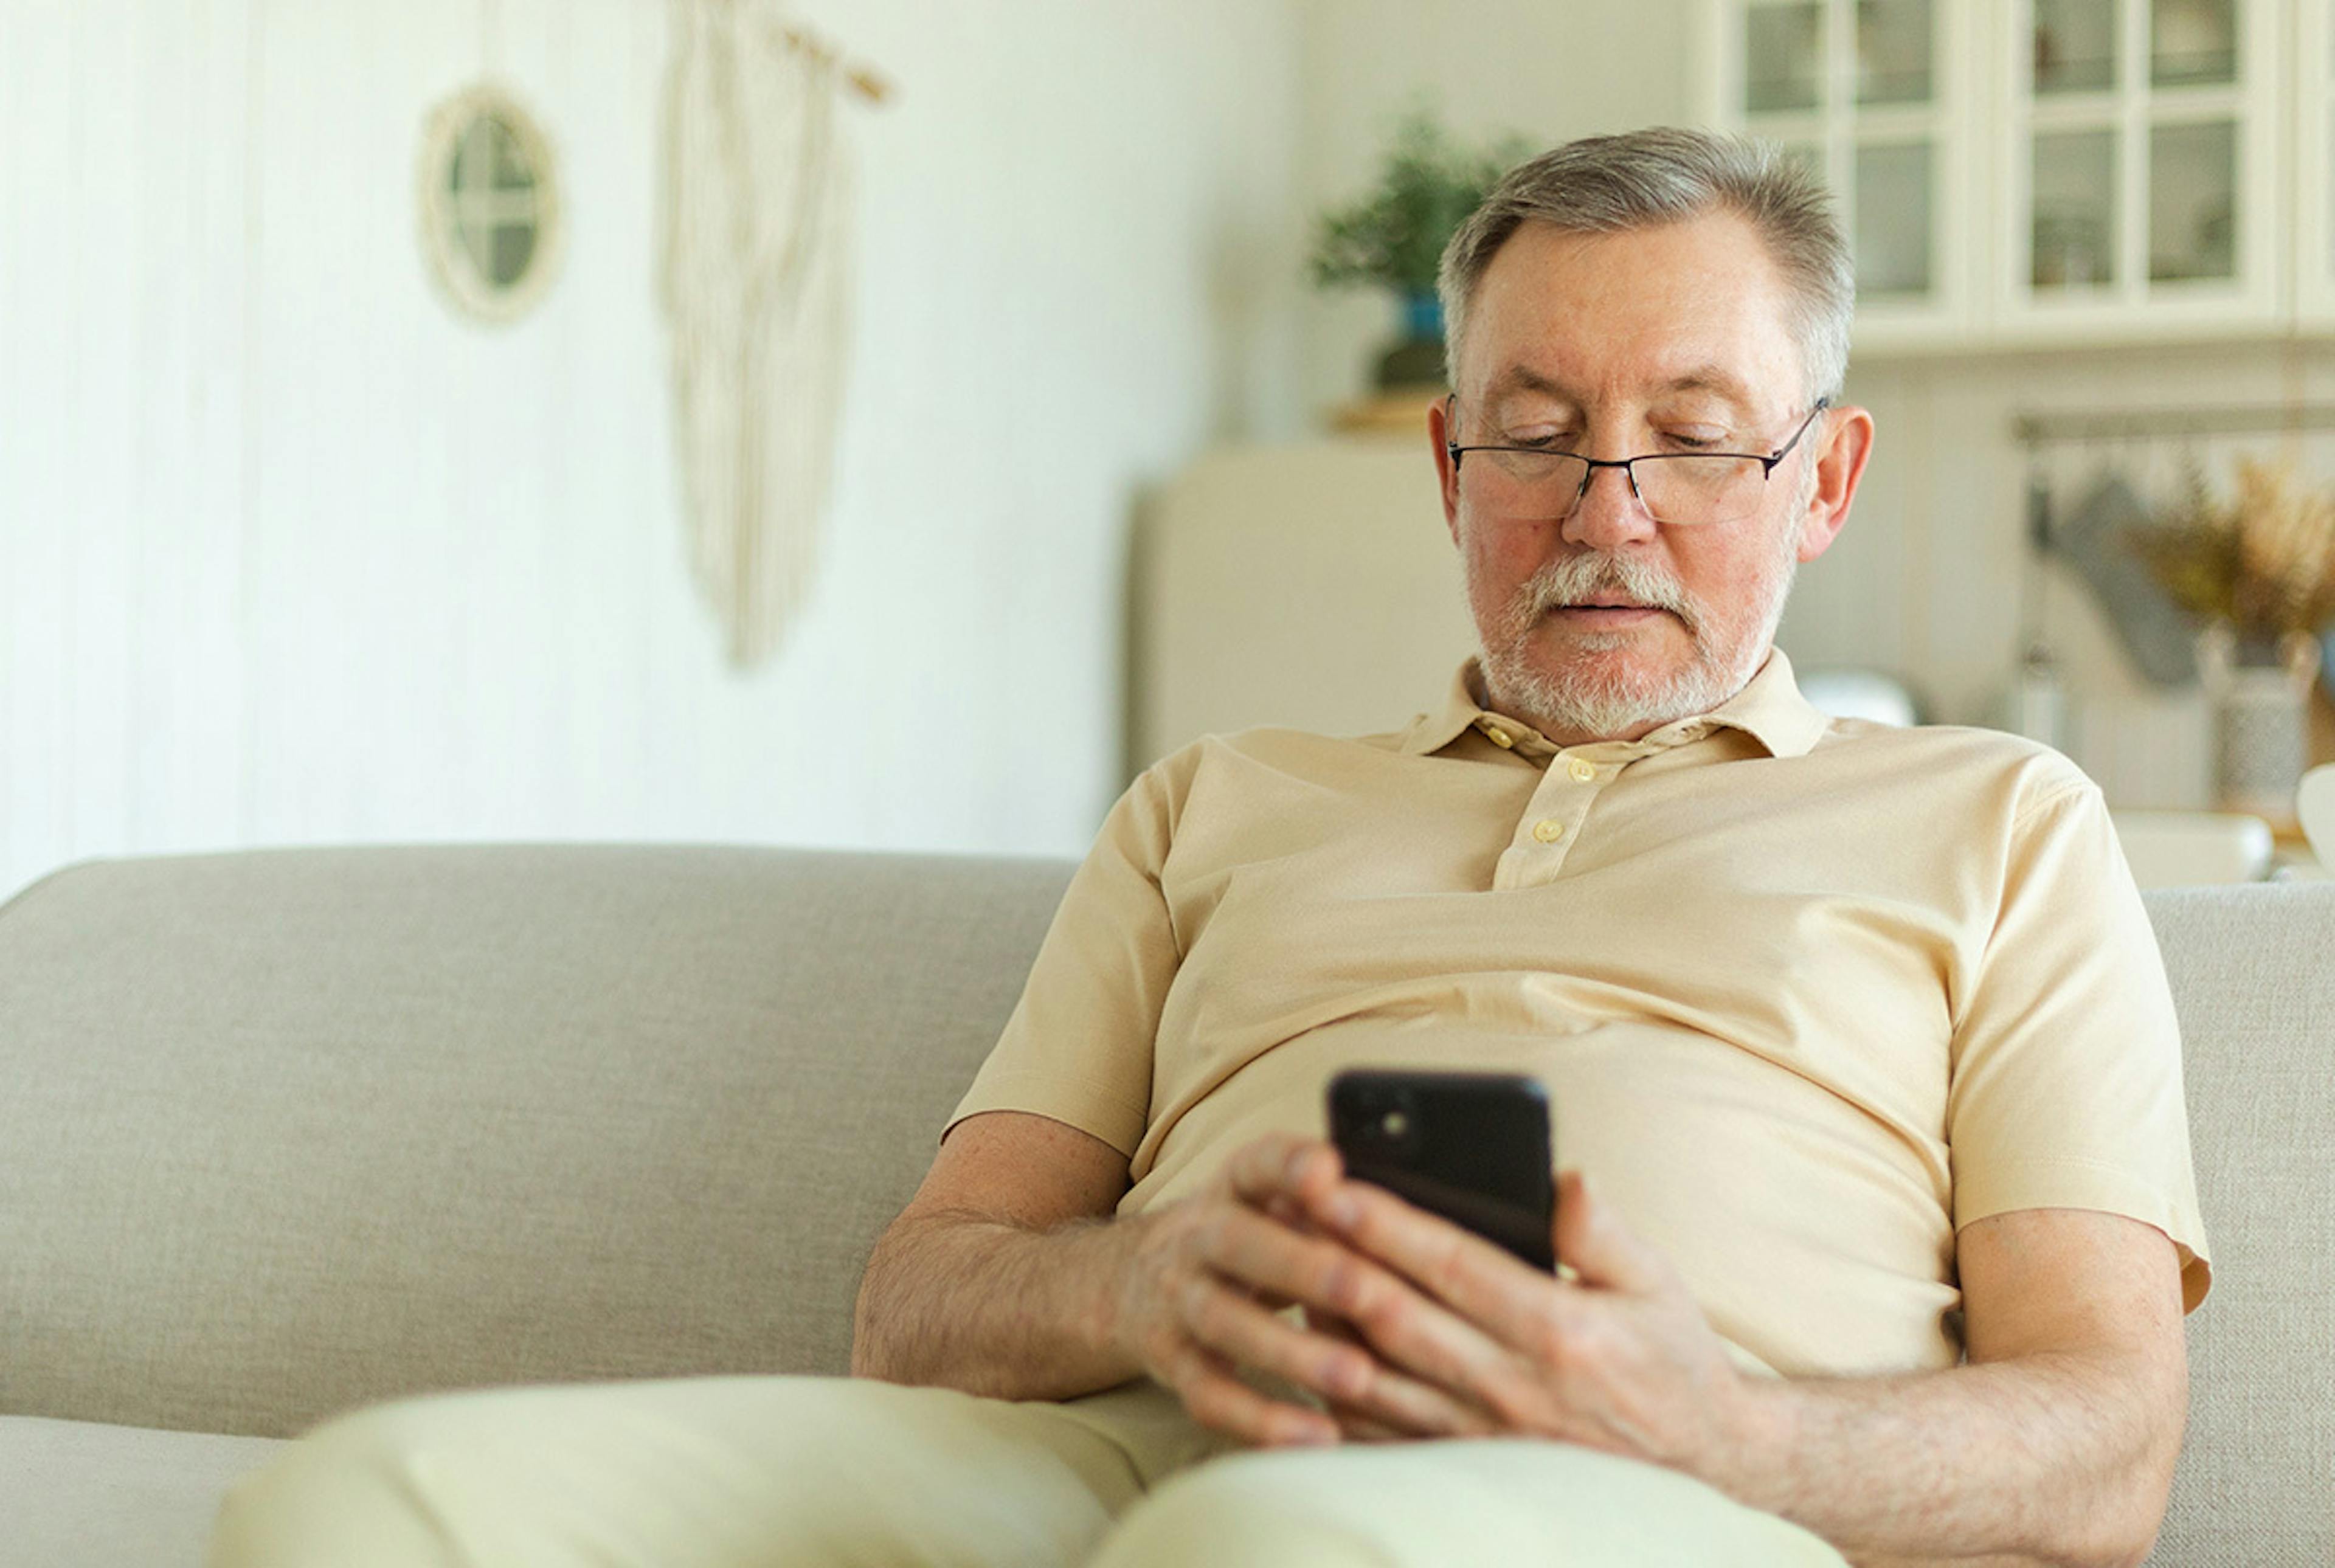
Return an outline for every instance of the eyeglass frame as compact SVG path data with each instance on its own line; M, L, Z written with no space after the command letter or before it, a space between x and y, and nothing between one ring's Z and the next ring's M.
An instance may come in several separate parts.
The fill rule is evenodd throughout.
M1779 448L1767 454L1742 452L1683 452L1640 454L1624 460L1601 460L1542 447L1497 444L1458 445L1447 435L1445 450L1451 462L1455 484L1466 453L1477 451L1508 451L1530 455L1572 457L1584 465L1582 479L1566 510L1548 521L1567 521L1577 512L1599 468L1618 468L1624 471L1633 501L1652 519L1664 527L1722 526L1742 518L1689 522L1655 518L1640 490L1634 464L1642 460L1666 460L1685 458L1732 458L1761 463L1763 487L1779 464L1793 451L1820 414L1830 407L1830 397L1817 399L1791 437ZM1447 430L1456 428L1457 393L1452 392L1444 400Z

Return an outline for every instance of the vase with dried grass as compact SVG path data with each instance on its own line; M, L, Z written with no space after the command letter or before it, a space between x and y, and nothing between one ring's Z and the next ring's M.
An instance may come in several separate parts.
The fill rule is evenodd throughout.
M2137 547L2173 597L2205 624L2200 637L2200 668L2214 713L2215 790L2223 808L2263 816L2282 828L2292 826L2296 788L2309 760L2309 699L2321 660L2317 636L2335 617L2335 493L2301 483L2291 464L2238 460L2236 496L2225 500L2212 494L2202 469L2192 468L2182 499L2163 525L2140 537Z

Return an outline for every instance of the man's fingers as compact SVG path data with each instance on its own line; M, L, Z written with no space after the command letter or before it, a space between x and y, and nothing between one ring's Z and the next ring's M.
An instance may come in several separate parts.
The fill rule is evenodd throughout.
M1230 1364L1255 1369L1331 1399L1351 1399L1365 1391L1375 1374L1371 1357L1363 1349L1305 1331L1271 1312L1243 1292L1204 1275L1187 1282L1177 1307L1187 1333L1213 1354Z
M1332 1239L1298 1236L1261 1216L1232 1206L1202 1234L1198 1260L1242 1290L1195 1295L1185 1321L1197 1338L1235 1361L1275 1373L1329 1399L1352 1405L1400 1429L1420 1436L1458 1436L1491 1430L1482 1402L1468 1396L1491 1380L1511 1378L1514 1359L1482 1332L1425 1297L1393 1273ZM1261 1302L1294 1302L1306 1309L1307 1332L1266 1312Z
M1332 1412L1343 1439L1355 1442L1380 1443L1412 1440L1423 1435L1397 1429L1347 1407L1332 1405Z
M1225 1360L1193 1343L1164 1368L1165 1379L1197 1423L1259 1447L1331 1444L1342 1436L1334 1421L1321 1413L1266 1398L1242 1381Z
M1655 1293L1669 1282L1670 1272L1661 1253L1625 1226L1618 1212L1595 1191L1579 1171L1567 1171L1559 1176L1557 1216L1554 1239L1558 1256L1587 1284L1639 1294Z
M1342 1437L1351 1442L1390 1442L1492 1437L1504 1435L1497 1421L1482 1411L1454 1404L1449 1416L1429 1426L1406 1417L1389 1417L1357 1407L1333 1404L1330 1408Z
M1389 1388L1373 1391L1373 1407L1392 1413L1407 1424L1452 1437L1490 1430L1498 1424L1479 1418L1489 1411L1512 1423L1524 1413L1516 1399L1527 1387L1517 1356L1489 1332L1391 1273L1373 1271L1348 1312L1351 1322L1377 1361L1390 1369ZM1422 1400L1410 1392L1422 1389L1429 1398Z
M1233 1191L1244 1200L1262 1208L1274 1195L1286 1195L1304 1203L1335 1185L1342 1176L1342 1166L1333 1147L1322 1141L1274 1133L1245 1146L1232 1157L1225 1170Z
M1308 1312L1307 1326L1312 1332L1365 1349L1381 1370L1369 1399L1371 1412L1379 1423L1411 1437L1498 1436L1504 1429L1483 1403L1462 1399L1433 1383L1423 1382L1391 1368L1347 1320L1323 1313Z
M1263 1212L1287 1228L1301 1234L1313 1235L1321 1234L1310 1213L1299 1200L1285 1192L1279 1192L1269 1196L1263 1205Z
M1553 1337L1577 1324L1585 1308L1575 1288L1528 1266L1497 1245L1367 1183L1342 1182L1312 1206L1323 1228L1509 1348L1536 1356ZM1388 1350L1379 1328L1408 1329L1416 1326L1404 1321L1376 1326L1358 1310L1347 1312L1381 1350ZM1402 1316L1396 1306L1381 1301L1381 1311Z
M1230 1286L1201 1278L1188 1285L1178 1307L1187 1332L1219 1364L1254 1369L1305 1389L1333 1405L1342 1405L1395 1432L1416 1437L1488 1436L1497 1426L1480 1407L1387 1365L1351 1334L1321 1333L1293 1324Z
M1367 1276L1392 1277L1388 1271L1335 1238L1296 1230L1230 1205L1198 1234L1196 1255L1206 1266L1251 1290L1334 1317L1345 1314Z
M1401 1436L1422 1438L1482 1437L1498 1434L1500 1424L1485 1409L1437 1386L1381 1365L1363 1393L1343 1403L1345 1408Z

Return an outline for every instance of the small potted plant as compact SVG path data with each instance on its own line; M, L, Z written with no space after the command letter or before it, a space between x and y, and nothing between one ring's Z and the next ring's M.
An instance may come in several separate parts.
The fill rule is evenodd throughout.
M1381 168L1378 185L1367 197L1321 215L1311 260L1312 277L1319 286L1379 286L1393 291L1400 306L1401 336L1379 360L1374 384L1380 389L1428 385L1439 387L1443 379L1443 324L1435 286L1440 256L1450 237L1526 148L1511 137L1478 152L1453 145L1431 113L1420 107L1402 120Z
M2214 711L2216 787L2224 805L2291 824L2297 785L2309 758L2309 697L2322 659L2318 639L2335 618L2335 494L2301 486L2291 467L2239 459L2237 495L2224 503L2210 493L2201 470L2192 469L2183 498L2165 524L2138 536L2136 547L2173 598L2205 624L2200 637L2200 665Z

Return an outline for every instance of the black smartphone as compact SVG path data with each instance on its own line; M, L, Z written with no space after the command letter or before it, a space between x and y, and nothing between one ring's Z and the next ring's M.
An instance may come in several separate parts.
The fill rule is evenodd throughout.
M1386 1188L1407 1201L1484 1236L1537 1268L1553 1271L1554 1171L1547 1098L1542 1085L1526 1076L1497 1073L1351 1070L1333 1077L1328 1089L1330 1135L1350 1175Z

